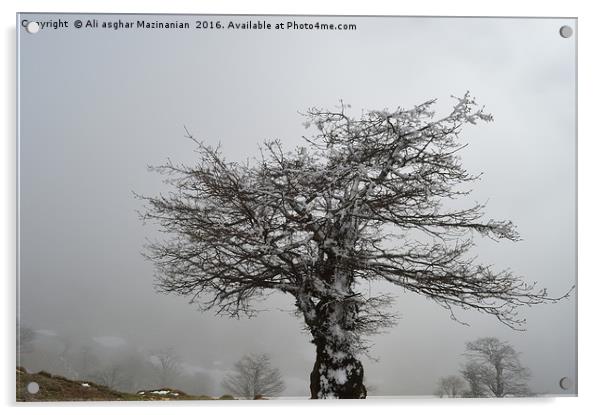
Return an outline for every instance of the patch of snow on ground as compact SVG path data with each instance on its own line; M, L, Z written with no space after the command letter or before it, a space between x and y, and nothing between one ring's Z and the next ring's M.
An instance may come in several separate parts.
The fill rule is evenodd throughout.
M81 386L85 387L89 387L91 386L87 383L82 383Z
M170 393L170 391L168 390L159 390L155 391L151 391L150 393L154 394L165 395Z

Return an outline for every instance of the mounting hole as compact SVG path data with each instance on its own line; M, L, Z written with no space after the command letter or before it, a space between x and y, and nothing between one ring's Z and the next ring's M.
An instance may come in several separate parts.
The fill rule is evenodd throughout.
M559 31L561 37L566 38L572 37L573 31L572 27L565 25L561 27Z
M27 386L27 390L30 394L34 394L38 393L40 388L38 383L36 382L29 382Z
M566 377L564 377L560 379L559 384L560 388L564 390L567 390L571 388L573 384L570 378Z
M37 33L40 29L40 25L36 22L32 21L27 23L26 29L28 33L33 34Z
M37 33L40 29L40 25L36 22L32 21L27 23L26 29L28 33L33 34Z

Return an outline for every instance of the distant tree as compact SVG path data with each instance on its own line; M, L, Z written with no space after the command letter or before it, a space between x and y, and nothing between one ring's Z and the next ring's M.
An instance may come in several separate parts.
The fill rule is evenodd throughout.
M173 387L173 384L181 373L181 359L175 352L173 348L164 348L151 353L157 362L155 366L159 387Z
M119 364L120 366L130 379L127 391L136 392L141 390L145 390L163 386L158 384L158 375L156 365L151 362L146 354L135 348L131 348L122 352L122 354L119 359ZM173 386L170 382L169 386Z
M129 376L120 365L115 363L116 364L111 364L102 369L95 372L91 375L91 380L99 384L115 390L124 391L128 390L130 386L131 380Z
M98 367L100 363L99 359L94 352L93 348L89 344L85 344L79 349L79 354L75 359L78 364L77 369L79 373L81 378L87 378L94 373L94 369Z
M266 141L257 160L240 163L227 161L219 150L195 139L198 162L191 166L169 163L152 169L165 175L170 192L153 197L139 196L148 203L142 218L156 222L169 237L150 244L147 255L157 268L157 290L187 296L203 310L213 309L228 316L254 315L253 301L273 290L291 295L316 345L316 360L310 376L311 398L365 398L364 371L359 356L368 347L363 338L393 325L396 318L385 310L392 298L388 295L371 295L365 281L381 280L426 297L448 309L455 320L454 308L472 309L489 314L513 328L523 324L516 311L517 307L558 300L506 270L500 271L476 262L470 251L475 233L496 240L517 241L519 237L512 222L484 218L484 205L477 203L465 208L443 203L470 193L469 185L480 177L464 170L458 154L467 145L459 139L464 126L493 119L467 94L458 99L449 115L434 119L434 99L409 109L367 111L354 118L344 104L338 110L309 109L305 126L316 128L313 137L304 137L306 144L288 152L278 140Z
M463 396L469 398L473 398L486 397L487 395L483 379L484 375L482 365L473 361L470 361L463 366L460 372L466 381L468 385L468 389L464 392Z
M35 331L29 327L22 325L19 319L17 319L16 332L16 340L17 354L25 353L29 353L33 351L33 344L35 340Z
M285 385L281 377L280 371L276 368L272 367L269 357L265 354L249 354L245 356L234 365L234 372L226 376L222 384L226 390L236 396L243 397L247 399L253 399L259 396L263 396L271 397L278 396L285 389Z
M62 343L62 346L60 351L56 362L59 368L60 372L69 378L74 379L79 378L80 375L73 365L73 356L72 352L73 346L73 341L72 337L65 335L58 337Z
M501 341L494 337L485 337L466 344L466 354L469 359L468 370L463 371L465 378L469 383L478 382L479 386L478 391L484 392L493 397L518 396L528 396L532 394L527 384L530 374L529 370L521 364L518 353L509 343Z
M443 397L456 398L461 396L464 388L465 384L464 380L460 377L456 375L450 375L452 376L443 377L439 379L437 388L436 393L439 397Z

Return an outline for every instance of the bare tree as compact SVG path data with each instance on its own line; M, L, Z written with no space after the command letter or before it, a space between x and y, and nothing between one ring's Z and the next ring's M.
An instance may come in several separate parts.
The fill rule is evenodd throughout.
M24 364L23 354L30 353L34 352L34 345L36 334L34 330L29 327L22 325L19 318L17 318L16 323L16 360L17 366L23 366Z
M271 397L278 396L285 388L280 372L277 368L272 368L269 357L265 354L249 354L245 356L234 365L234 373L227 375L221 385L229 392L236 396L240 396L249 399L253 399L259 396L262 397L266 396Z
M91 376L91 380L101 385L103 385L111 389L123 391L128 390L132 379L126 374L120 364L112 364L100 370L95 372Z
M68 378L75 379L79 378L79 374L75 368L73 364L73 357L72 353L73 345L73 338L69 335L63 335L58 338L61 343L61 348L57 357L54 363L57 371Z
M181 373L181 361L179 357L172 348L163 348L152 353L153 357L157 360L157 364L155 365L159 387L165 387L172 386L176 379Z
M498 240L516 241L520 238L511 222L484 219L482 203L462 208L444 207L443 201L469 194L468 184L479 178L463 169L458 154L466 145L459 140L463 125L492 120L467 94L458 100L450 114L437 120L432 110L434 99L413 108L363 112L358 119L350 116L346 105L335 111L310 109L305 126L317 129L314 137L304 138L306 145L287 152L278 140L265 142L258 160L241 163L226 161L219 150L189 136L197 145L198 164L191 166L169 163L151 169L163 174L173 190L168 194L144 198L148 204L142 219L157 222L170 237L150 244L146 254L157 267L157 290L186 296L204 310L211 309L230 316L254 315L253 301L272 289L291 295L316 345L316 360L310 378L311 398L365 398L366 392L359 354L367 350L364 336L393 325L394 316L384 311L392 298L386 295L372 296L363 281L384 280L407 291L424 295L449 310L455 320L454 306L490 314L506 325L519 329L524 322L515 312L519 306L558 300L506 270L496 272L491 266L478 264L469 253L475 233Z
M436 393L439 397L443 397L456 398L461 396L466 383L464 381L461 377L455 375L439 378Z
M147 354L135 348L131 348L131 349L123 351L119 359L120 366L127 375L130 380L126 391L135 392L146 389L150 389L163 386L158 384L158 373L157 366L150 361ZM168 386L173 386L170 382Z
M16 330L16 336L17 360L21 360L19 357L21 353L29 353L33 351L33 343L35 340L35 331L29 327L22 325L19 319L17 319Z
M84 344L79 350L79 354L76 358L76 361L78 364L77 370L81 378L86 378L92 373L94 368L99 366L100 361L98 357L95 353L92 347L88 344Z
M478 389L481 393L485 390L494 397L517 396L527 396L532 394L527 384L530 374L529 370L520 363L518 352L509 344L493 337L485 337L466 344L466 354L470 360L463 373L469 383L474 382L479 384Z
M469 398L473 398L486 397L487 395L484 384L483 380L484 374L482 365L479 364L473 361L470 361L463 366L460 372L468 384L468 388L462 396Z

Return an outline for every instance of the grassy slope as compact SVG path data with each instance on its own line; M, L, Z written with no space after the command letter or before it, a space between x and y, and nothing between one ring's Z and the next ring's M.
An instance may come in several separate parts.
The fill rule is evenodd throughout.
M171 392L166 395L153 394L146 390L142 393L134 394L116 391L104 386L87 381L74 381L61 376L54 376L45 372L33 374L27 373L23 368L17 368L16 375L17 382L16 397L18 402L70 401L138 401L161 400L210 400L215 399L207 396L193 396L178 390L166 389ZM27 385L31 382L36 382L39 386L39 390L36 394L32 394L27 391ZM229 395L218 399L232 399ZM88 387L83 386L84 382Z

